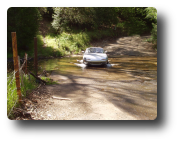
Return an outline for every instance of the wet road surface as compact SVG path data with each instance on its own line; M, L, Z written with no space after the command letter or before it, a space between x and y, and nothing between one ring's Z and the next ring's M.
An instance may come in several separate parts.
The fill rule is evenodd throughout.
M157 114L157 57L146 57L128 56L124 56L113 58L109 58L110 64L101 67L97 66L93 66L89 67L82 63L82 56L76 57L57 59L49 60L45 62L46 64L41 63L44 68L51 73L51 78L60 84L56 85L46 86L53 96L63 98L67 98L72 100L70 101L62 101L53 99L54 105L49 106L52 115L50 119L67 120L152 120L156 118Z
M96 66L92 67L88 67L82 63L82 56L69 57L57 59L52 59L39 61L38 66L45 70L49 73L51 78L59 84L43 86L40 90L48 92L50 96L45 99L38 100L39 107L36 110L34 114L38 119L49 120L154 120L157 116L157 53L152 49L151 44L144 41L149 36L133 36L131 37L122 37L112 41L103 40L102 42L97 43L93 43L93 47L101 47L108 51L108 55L110 64L103 67ZM69 99L67 100L58 100L58 98L63 99Z

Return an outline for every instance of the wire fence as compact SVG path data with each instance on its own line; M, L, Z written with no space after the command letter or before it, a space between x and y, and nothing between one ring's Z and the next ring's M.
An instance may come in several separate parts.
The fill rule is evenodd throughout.
M28 69L27 65L28 59L28 55L25 53L24 59L20 59L17 52L16 33L14 32L12 32L12 38L13 56L14 70L10 72L7 73L7 114L8 118L11 116L13 111L15 107L19 106L22 102L23 101L23 97L25 97L32 92L43 83L47 83L46 82L37 76L37 52L35 52L34 65L35 63L34 69L35 67L34 73ZM36 50L34 51L37 51L37 44L36 40L38 40L35 38L36 45L35 46ZM43 71L40 75L46 74L45 73L44 69Z
M18 89L17 88L16 83L16 81L17 83L15 74L18 72L19 72L20 89L22 98L27 96L29 94L41 84L43 82L39 82L35 77L31 75L29 70L27 68L27 61L28 60L24 59L23 64L20 66L19 70L15 71L15 70L12 72L7 74L7 109L8 117L10 116L15 106L16 107L18 105L19 101L18 102L19 98L17 92ZM20 60L19 58L19 63L21 63Z

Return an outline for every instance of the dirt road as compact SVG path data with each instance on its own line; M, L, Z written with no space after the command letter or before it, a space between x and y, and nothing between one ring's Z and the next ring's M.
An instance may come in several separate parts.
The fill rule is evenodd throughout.
M80 62L82 56L69 59L62 59L57 61L55 70L54 68L51 73L50 77L59 84L42 86L35 94L34 97L37 103L32 113L32 119L53 120L154 120L157 116L157 53L152 49L152 45L144 40L149 36L139 37L141 36L133 36L131 37L123 37L113 41L106 40L93 44L93 46L101 47L108 51L110 63L107 67L87 67Z

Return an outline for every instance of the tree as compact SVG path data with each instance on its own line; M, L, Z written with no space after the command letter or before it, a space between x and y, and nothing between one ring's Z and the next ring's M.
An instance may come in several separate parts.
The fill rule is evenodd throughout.
M157 45L157 12L156 8L152 7L149 7L145 9L146 13L147 13L146 18L151 20L152 21L152 25L153 27L151 33L152 41L155 45L156 47Z
M18 49L26 49L30 42L32 42L33 38L35 37L38 30L38 26L40 18L40 14L38 8L34 7L20 7L22 8L16 7L11 7L13 8L9 8L7 12L7 42L8 50L10 51L12 50L11 45L12 47L11 36L11 32L16 32L17 36L17 43Z
M148 18L152 20L156 20L157 22L157 12L156 8L153 7L149 7L144 10L147 12L146 18Z
M38 7L38 9L43 19L45 19L51 21L53 20L52 17L53 12L54 13L53 7Z
M116 25L118 22L118 16L115 8L113 7L96 7L94 8L95 12L95 18L94 16L95 26L98 27L103 27L101 26L111 27L112 25Z
M54 12L53 19L54 19L52 23L53 28L60 32L70 29L72 26L84 28L90 28L97 29L98 27L105 26L111 26L112 24L116 24L118 21L117 15L115 9L116 8L107 7L109 8L99 7L67 7L61 8L63 7L56 7L58 8L54 8Z
M152 28L151 24L149 19L146 18L146 12L144 11L145 9L145 7L116 7L116 9L119 19L120 17L121 22L125 23L124 25L127 30L128 34L141 34L148 31Z

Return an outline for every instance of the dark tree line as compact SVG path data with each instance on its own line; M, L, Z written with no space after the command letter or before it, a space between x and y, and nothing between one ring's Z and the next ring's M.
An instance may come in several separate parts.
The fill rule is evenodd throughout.
M11 32L16 32L17 36L17 38L18 48L25 49L26 49L29 42L31 42L36 35L37 34L40 17L40 13L38 9L38 8L29 7L25 7L21 8L13 7L14 8L9 8L7 12L7 44L8 50L11 50Z
M153 41L157 44L157 10L154 8L148 7L150 8L140 7L53 7L55 8L49 7L38 7L40 8L34 7L13 7L8 9L7 14L7 44L8 50L11 50L11 32L17 32L17 41L19 49L25 49L28 47L28 43L30 43L36 35L38 31L39 22L43 17L51 21L52 26L55 30L59 34L64 31L71 32L75 28L83 30L95 30L99 29L116 27L120 26L124 28L130 34L141 34L147 31L151 31Z

